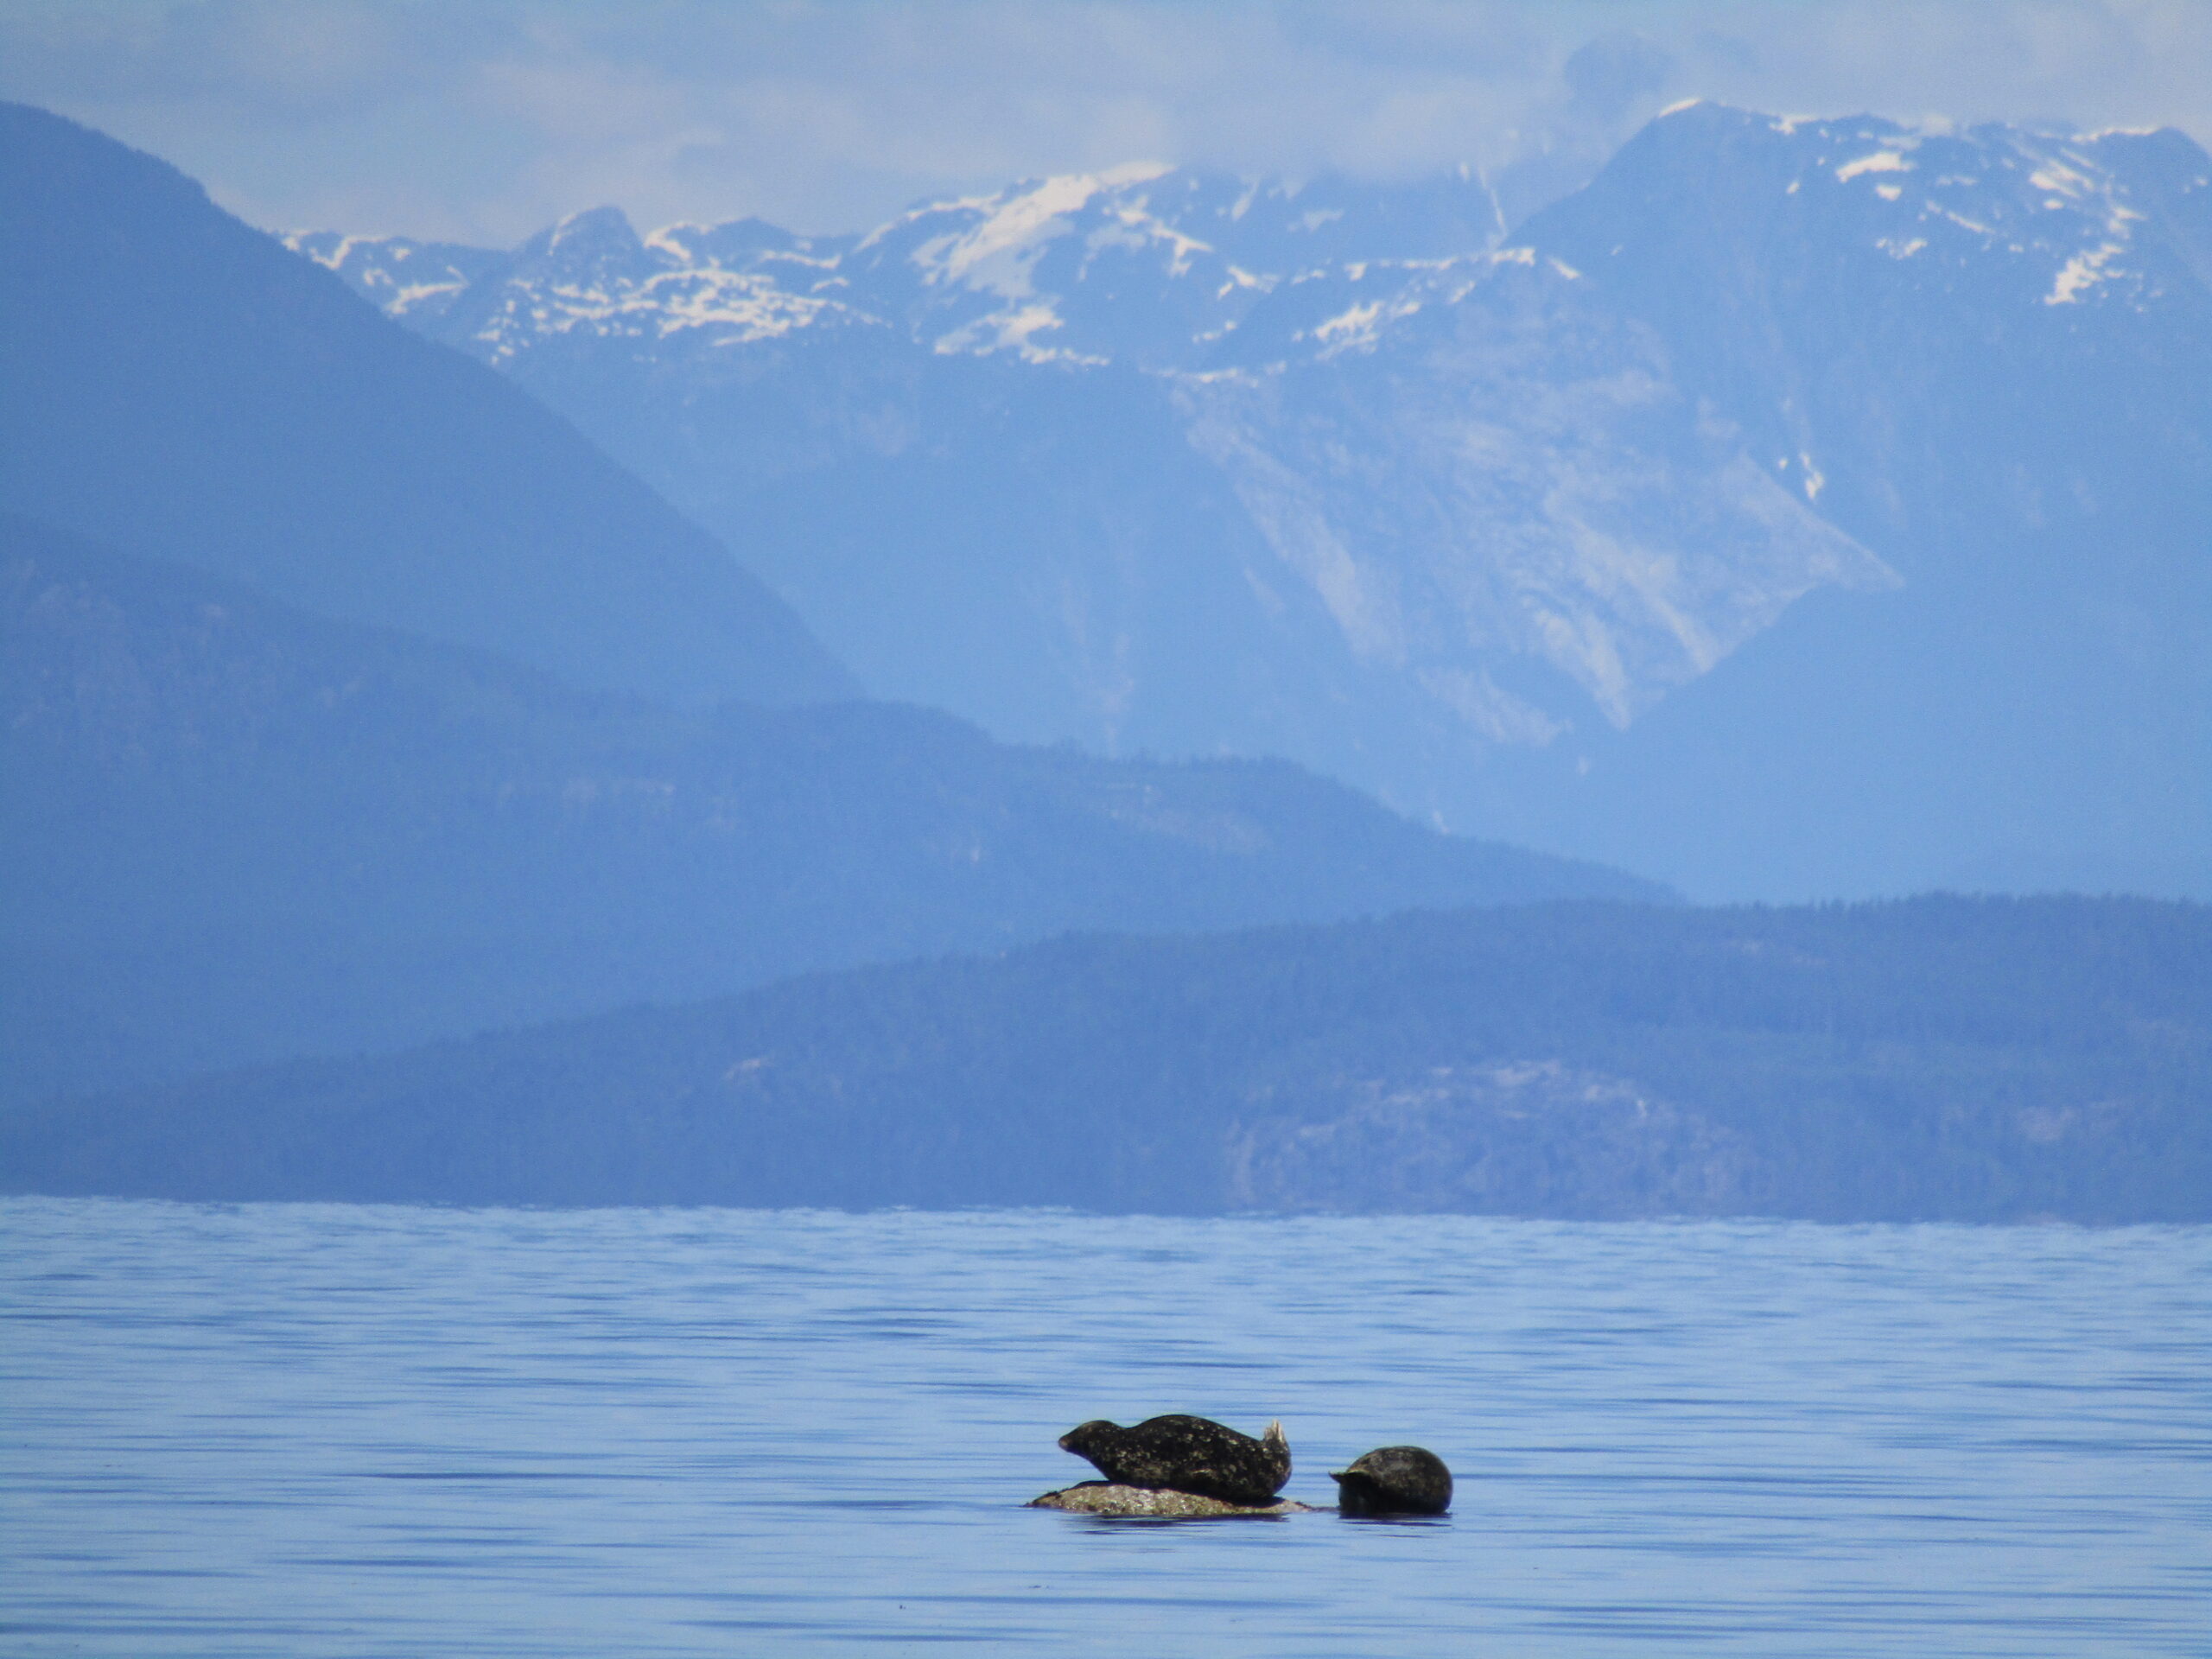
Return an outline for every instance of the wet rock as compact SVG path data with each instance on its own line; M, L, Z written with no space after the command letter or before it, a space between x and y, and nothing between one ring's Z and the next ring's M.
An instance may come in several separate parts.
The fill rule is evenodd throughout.
M1177 1491L1133 1486L1104 1481L1090 1481L1039 1497L1026 1506L1105 1516L1166 1518L1221 1518L1242 1516L1274 1516L1311 1512L1313 1507L1291 1499L1276 1499L1263 1504L1243 1504Z

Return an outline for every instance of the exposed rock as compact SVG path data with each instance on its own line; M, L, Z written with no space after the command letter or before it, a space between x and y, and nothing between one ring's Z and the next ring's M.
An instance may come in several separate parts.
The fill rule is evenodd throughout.
M1764 1205L1768 1173L1762 1160L1735 1130L1654 1096L1633 1081L1547 1059L1446 1068L1389 1077L1316 1079L1297 1098L1255 1099L1255 1113L1230 1128L1224 1146L1230 1208L1360 1213L1518 1213L1601 1219L1684 1214L1758 1213Z
M1070 1488L1044 1494L1026 1506L1110 1517L1190 1518L1262 1517L1313 1512L1313 1507L1292 1499L1281 1499L1262 1505L1239 1504L1180 1491L1130 1486L1103 1481L1089 1481Z

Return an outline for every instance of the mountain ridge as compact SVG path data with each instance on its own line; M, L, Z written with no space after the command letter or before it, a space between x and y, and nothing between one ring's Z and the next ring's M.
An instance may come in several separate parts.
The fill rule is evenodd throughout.
M395 327L331 277L214 207L198 185L166 164L47 111L7 104L0 118L0 505L112 544L236 577L313 611L494 650L582 683L707 702L731 695L784 702L852 695L854 683L793 613L715 543L582 437L569 422L477 364Z
M95 1088L293 1054L371 1049L645 1001L681 1000L852 962L990 948L1117 918L1164 929L1567 893L1658 895L1662 890L1611 871L1438 836L1280 761L1148 765L1001 746L949 715L874 704L680 710L625 694L586 691L489 654L311 615L233 582L115 550L0 512L0 849L12 879L0 887L10 992L0 1020L6 1089L16 1096Z
M2014 867L2069 871L2069 881L2212 893L2212 795L2191 780L2212 731L2201 525L2212 512L2212 305L2203 279L2212 163L2186 137L1777 117L1696 103L1655 120L1582 188L1504 232L1478 179L1364 190L1332 180L1294 190L1177 169L1073 176L916 208L870 234L807 239L753 223L637 234L602 209L527 247L452 277L448 309L415 323L499 361L708 524L747 528L764 573L877 690L953 709L1001 734L1168 753L1281 753L1443 823L1654 870L1708 898L1904 892ZM397 245L308 238L293 242L369 289ZM645 296L707 280L778 300L727 313ZM931 626L900 632L858 597L879 591Z
M1058 1205L1101 1212L1494 1213L1586 1218L1777 1214L1830 1221L2199 1222L2212 1213L2204 1058L2212 1027L2212 911L2140 900L1951 899L1849 906L1722 910L1566 904L1167 938L1074 936L1003 954L816 976L702 1004L620 1013L362 1062L299 1065L0 1116L0 1166L15 1189L200 1199L871 1207Z

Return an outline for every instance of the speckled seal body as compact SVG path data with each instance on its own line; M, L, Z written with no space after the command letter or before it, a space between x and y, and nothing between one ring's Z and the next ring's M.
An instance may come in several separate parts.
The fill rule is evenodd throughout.
M1181 1491L1234 1504L1257 1506L1270 1503L1291 1475L1291 1456L1279 1421L1271 1424L1258 1440L1201 1417L1169 1414L1127 1427L1101 1420L1084 1423L1059 1438L1061 1448L1090 1460L1109 1481L1121 1485Z
M1342 1471L1332 1471L1331 1478L1339 1484L1339 1511L1348 1515L1441 1515L1449 1509L1454 1484L1448 1468L1435 1454L1418 1446L1388 1446L1363 1454Z

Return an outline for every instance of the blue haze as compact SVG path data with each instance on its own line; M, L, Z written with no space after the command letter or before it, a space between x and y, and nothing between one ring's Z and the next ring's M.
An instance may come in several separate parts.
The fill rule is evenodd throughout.
M871 703L794 614L715 542L521 389L380 316L332 276L221 212L175 169L48 112L0 104L0 1102L306 1053L353 1052L649 1001L702 996L809 969L1034 939L1078 925L1202 927L1548 894L1656 892L1618 874L1439 836L1286 764L1136 767L996 745L949 715Z

